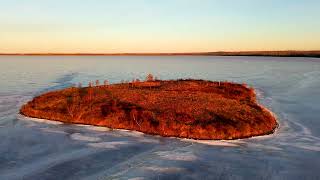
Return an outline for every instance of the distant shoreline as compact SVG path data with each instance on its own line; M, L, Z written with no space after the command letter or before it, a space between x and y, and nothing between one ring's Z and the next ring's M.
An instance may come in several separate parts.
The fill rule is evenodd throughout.
M180 53L0 53L0 56L252 56L275 57L305 57L320 58L320 50L316 50L312 51L244 51L230 52L226 51L212 52L200 52Z

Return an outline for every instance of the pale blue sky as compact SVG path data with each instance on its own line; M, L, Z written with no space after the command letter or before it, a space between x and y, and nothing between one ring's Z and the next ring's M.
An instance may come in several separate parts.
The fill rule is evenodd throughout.
M172 52L234 50L299 50L320 49L320 0L315 0L0 0L0 52L129 52Z

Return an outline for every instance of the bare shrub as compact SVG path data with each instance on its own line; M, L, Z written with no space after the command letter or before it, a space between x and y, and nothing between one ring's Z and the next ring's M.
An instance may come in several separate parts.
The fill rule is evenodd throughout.
M146 77L146 81L154 81L154 76L152 74L148 74Z

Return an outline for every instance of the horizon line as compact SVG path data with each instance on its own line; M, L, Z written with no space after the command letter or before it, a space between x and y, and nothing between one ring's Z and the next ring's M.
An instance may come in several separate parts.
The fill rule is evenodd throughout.
M11 56L270 56L293 57L320 57L320 50L258 50L256 51L219 51L197 52L163 52L159 53L155 52L148 52L134 53L130 52L110 53L59 53L5 53L0 53L1 57L6 55Z

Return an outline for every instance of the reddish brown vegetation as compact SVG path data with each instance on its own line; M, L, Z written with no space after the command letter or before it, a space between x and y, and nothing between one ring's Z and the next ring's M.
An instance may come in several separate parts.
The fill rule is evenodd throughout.
M167 81L151 80L151 76L148 81L143 82L137 81L126 83L107 85L92 87L75 87L47 93L36 97L21 108L21 113L26 116L60 121L67 123L76 123L110 127L111 128L135 130L150 134L157 134L163 136L169 136L198 139L235 139L267 134L272 133L277 125L276 120L269 111L257 104L254 90L243 85L226 82L215 82L199 80L187 80Z

